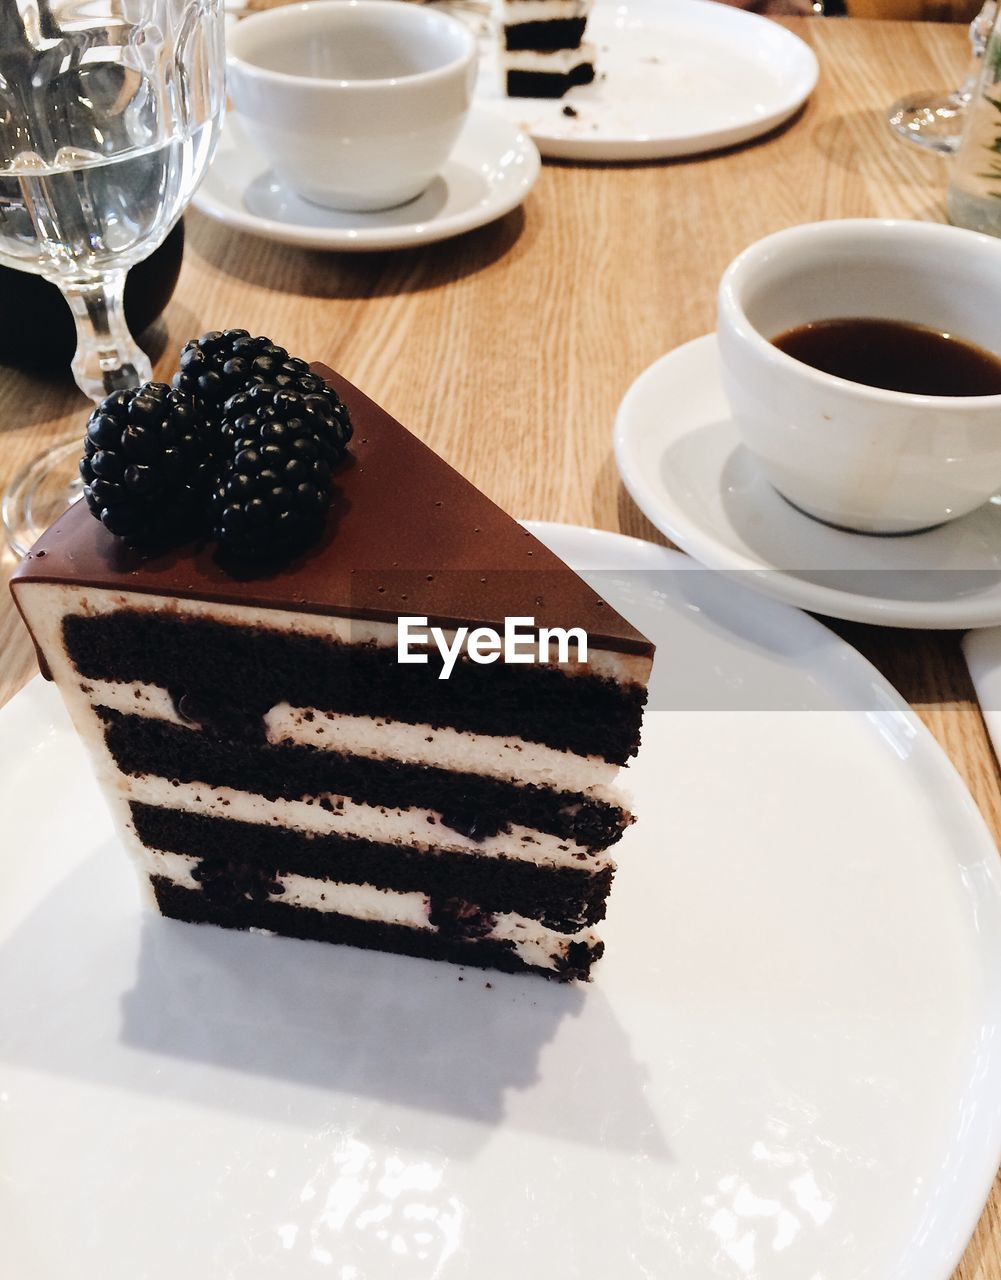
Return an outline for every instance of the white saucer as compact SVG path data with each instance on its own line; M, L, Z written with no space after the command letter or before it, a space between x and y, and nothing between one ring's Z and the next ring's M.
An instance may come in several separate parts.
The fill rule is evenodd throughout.
M11 1280L178 1280L347 1280L642 1280L948 1279L978 1218L997 1169L1001 1123L1001 867L983 820L949 762L910 708L854 650L814 619L698 570L679 553L606 533L543 524L531 528L658 644L640 755L628 772L638 820L615 849L618 868L593 983L574 987L353 949L181 924L140 910L136 882L56 691L36 679L1 712L0 1077L0 1274Z
M875 537L834 530L798 512L776 494L739 440L720 385L716 338L713 334L682 345L652 365L632 385L619 407L614 434L616 461L625 487L652 524L710 569L741 572L749 586L800 608L841 619L909 628L962 629L1001 624L1001 500L994 500L969 516L924 533L902 537Z
M773 22L737 8L704 0L597 0L588 21L587 40L595 45L598 80L555 101L505 97L501 81L496 36L485 39L477 90L480 101L530 133L545 157L598 161L649 160L703 152L744 142L777 126L803 105L815 86L819 69L813 51L795 35ZM577 114L563 114L568 105Z
M532 141L512 124L483 109L474 107L446 166L419 198L397 208L373 213L336 212L311 203L285 188L232 114L228 116L212 166L192 201L199 210L235 229L300 247L356 252L406 248L450 238L496 220L522 203L534 185L540 169L539 153Z

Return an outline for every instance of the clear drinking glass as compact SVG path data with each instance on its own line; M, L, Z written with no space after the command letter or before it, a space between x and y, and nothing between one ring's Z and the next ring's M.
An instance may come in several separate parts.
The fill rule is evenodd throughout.
M971 63L962 85L949 93L920 93L900 100L891 106L888 116L889 123L899 138L942 154L951 155L958 151L968 109L977 85L981 60L994 20L996 8L995 0L987 0L980 13L970 24L969 32L972 49Z
M122 306L126 271L161 244L190 199L214 153L225 105L222 0L0 0L0 263L41 274L60 288L76 319L78 347L71 366L79 388L95 402L115 389L136 385L151 376L150 362L129 333ZM22 555L59 509L74 498L72 456L78 453L82 433L33 462L3 497L3 520L11 546Z
M960 149L953 164L947 198L947 208L950 222L980 232L1001 237L1001 11L1000 9L982 63L981 72L970 107Z

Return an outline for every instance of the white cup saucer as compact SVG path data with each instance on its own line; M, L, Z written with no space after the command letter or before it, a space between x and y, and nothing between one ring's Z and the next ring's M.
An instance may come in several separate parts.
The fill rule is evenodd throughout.
M446 239L494 221L522 203L534 185L540 169L540 156L532 140L513 125L480 108L474 107L444 168L420 197L396 208L374 212L339 212L311 203L284 187L234 117L228 115L212 166L192 201L197 209L232 228L299 247L355 252L406 248Z
M615 457L625 488L649 520L676 544L710 569L739 573L744 584L798 607L836 618L898 627L960 629L1001 625L1001 499L993 500L969 515L920 534L884 537L855 534L826 526L795 510L771 487L740 440L722 390L716 337L710 334L679 347L653 364L633 383L619 407L614 430Z

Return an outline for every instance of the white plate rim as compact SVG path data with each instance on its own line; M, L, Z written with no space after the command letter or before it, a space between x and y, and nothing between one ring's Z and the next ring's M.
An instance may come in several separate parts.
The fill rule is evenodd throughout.
M535 185L541 169L541 158L538 148L529 136L510 122L474 103L456 148L475 130L498 125L510 131L505 148L514 151L524 166L522 175L501 198L486 206L478 205L443 218L392 227L365 227L363 221L356 231L281 222L254 214L246 209L238 208L213 194L210 187L212 169L232 135L224 123L217 152L207 175L193 196L192 203L200 212L233 229L294 247L347 252L370 252L413 247L435 243L481 227L501 218L523 203Z
M739 572L747 585L780 602L842 620L913 629L969 629L1001 625L1001 597L982 601L924 601L915 606L911 602L868 596L810 582L724 544L677 503L667 503L659 485L646 473L635 455L635 441L644 433L635 406L651 383L656 385L666 368L716 346L716 336L712 333L684 342L656 360L634 379L617 408L613 429L613 448L619 476L633 501L656 528L705 567L722 572Z
M773 109L764 116L725 128L713 128L681 134L610 133L599 126L597 133L576 135L535 126L529 130L543 157L562 160L608 162L636 162L676 158L709 152L741 144L768 133L792 117L812 95L819 78L819 63L813 50L800 36L765 17L715 0L671 0L671 14L696 14L699 25L716 27L741 33L762 33L767 30L769 39L800 63L784 97L778 98ZM484 94L479 98L485 105L490 104L497 115L504 115L496 100ZM647 0L623 0L622 8L645 8ZM592 12L600 14L612 5L599 0Z

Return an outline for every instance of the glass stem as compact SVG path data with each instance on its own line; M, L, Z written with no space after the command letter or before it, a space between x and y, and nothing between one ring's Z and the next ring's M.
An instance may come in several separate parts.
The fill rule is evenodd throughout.
M71 366L78 387L92 399L98 401L115 390L133 387L152 378L151 362L137 345L128 328L123 303L126 271L107 272L101 279L71 282L60 281L60 286L73 314L77 331L77 347Z
M972 60L965 80L957 91L957 97L967 105L972 101L980 75L980 64L985 52L993 25L996 11L994 0L987 0L981 11L970 24L969 35L972 52Z

